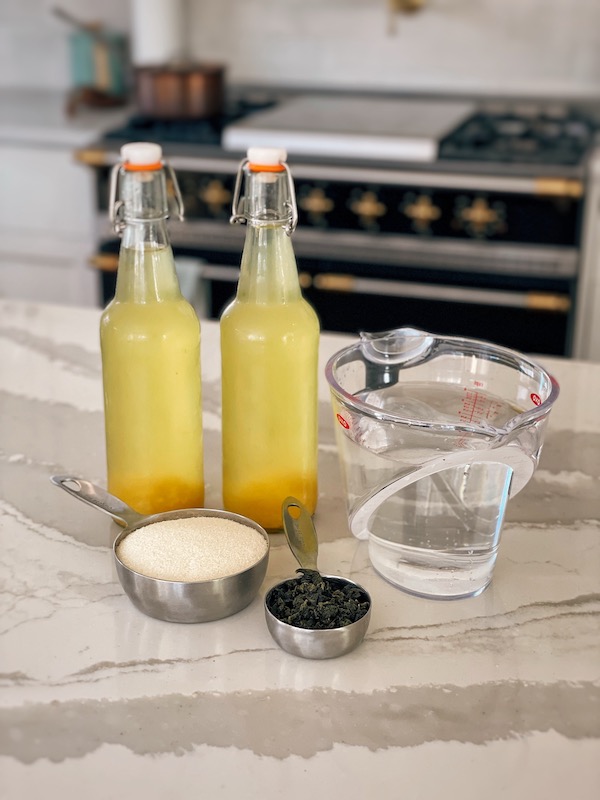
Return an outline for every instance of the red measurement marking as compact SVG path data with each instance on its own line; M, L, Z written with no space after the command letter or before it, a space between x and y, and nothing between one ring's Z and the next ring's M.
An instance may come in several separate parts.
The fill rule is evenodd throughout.
M472 422L480 420L484 411L483 402L484 402L479 393L464 386L464 395L461 409L458 414L460 420L464 422Z
M483 387L484 385L485 384L481 381L474 381L473 384L474 386L479 387Z
M531 393L530 398L534 405L539 406L542 402L542 401L540 397L537 393Z
M464 387L464 394L462 406L457 415L461 421L471 423L477 423L484 419L492 420L496 418L500 407L500 403L496 401L491 401L477 391Z
M345 429L349 429L350 428L350 424L344 419L342 415L338 413L337 415L336 413L336 417L338 421Z

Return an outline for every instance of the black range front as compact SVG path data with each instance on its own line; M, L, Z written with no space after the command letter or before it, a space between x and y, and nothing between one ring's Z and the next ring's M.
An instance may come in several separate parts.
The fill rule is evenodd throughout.
M288 157L297 192L299 220L294 242L303 289L319 314L323 329L353 333L410 325L440 333L480 337L528 352L571 355L586 190L585 157L590 132L578 118L536 119L535 124L517 125L512 115L482 129L480 117L468 129L475 147L467 149L464 127L441 146L441 157L437 163L399 165ZM186 211L186 222L169 224L176 255L196 266L203 312L215 319L234 293L244 236L243 227L229 225L234 182L240 155L225 153L218 145L219 131L212 127L209 141L198 147L159 135L166 156L177 173ZM135 130L80 154L96 171L99 245L95 264L102 269L103 300L113 295L118 242L108 228L107 215L109 167L116 161L120 137L133 138ZM532 149L532 127L539 138L539 149ZM505 138L498 142L496 127ZM144 129L142 138L153 139Z

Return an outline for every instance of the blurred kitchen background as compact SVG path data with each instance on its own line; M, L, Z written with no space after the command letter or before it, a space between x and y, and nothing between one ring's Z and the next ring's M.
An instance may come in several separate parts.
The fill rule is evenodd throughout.
M187 222L171 226L183 287L202 315L215 318L234 290L244 231L228 225L235 168L247 144L259 141L286 146L297 187L300 222L294 241L305 291L328 330L379 329L411 324L442 332L485 337L525 351L600 359L600 3L596 0L125 0L0 0L0 296L99 306L111 297L118 244L107 223L108 178L122 142L133 139L159 140L177 173L187 209Z

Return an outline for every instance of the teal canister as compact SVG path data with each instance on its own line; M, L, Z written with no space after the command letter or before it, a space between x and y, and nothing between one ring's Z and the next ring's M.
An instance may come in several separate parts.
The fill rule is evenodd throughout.
M72 85L77 89L88 88L118 98L126 94L127 37L119 32L107 31L79 30L70 34L69 41Z

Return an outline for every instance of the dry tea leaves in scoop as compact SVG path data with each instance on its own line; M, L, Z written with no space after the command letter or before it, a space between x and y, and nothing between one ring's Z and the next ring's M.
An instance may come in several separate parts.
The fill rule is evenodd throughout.
M269 605L271 613L282 621L293 626L306 629L332 629L346 626L355 622L367 613L369 604L364 592L355 586L323 576L317 571L306 569L298 569L299 577L285 581L274 588Z

